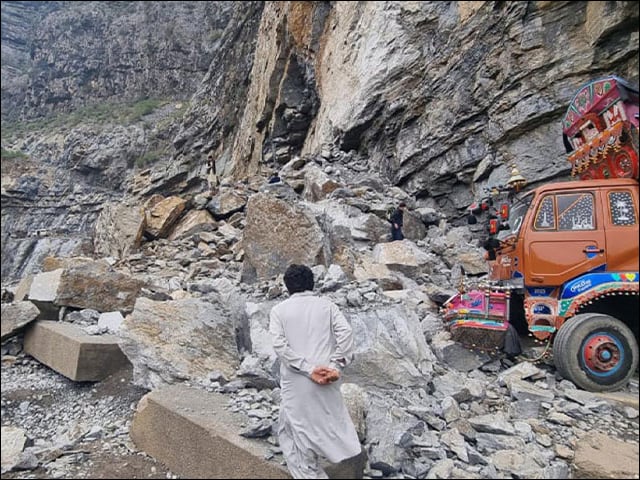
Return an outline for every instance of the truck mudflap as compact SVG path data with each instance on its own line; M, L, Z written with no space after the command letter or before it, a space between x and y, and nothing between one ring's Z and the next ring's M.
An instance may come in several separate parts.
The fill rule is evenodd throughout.
M471 290L467 292L460 292L451 297L443 304L442 311L445 324L451 335L452 339L470 348L487 351L499 350L503 347L507 330L509 329L509 312L510 290L497 287L490 287L483 289Z

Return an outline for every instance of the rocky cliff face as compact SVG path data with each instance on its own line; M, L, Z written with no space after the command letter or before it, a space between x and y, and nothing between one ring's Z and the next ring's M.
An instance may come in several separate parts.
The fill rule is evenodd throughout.
M112 101L116 102L148 97L181 96L188 99L208 69L232 10L231 2L8 2L2 4L2 31L3 119L32 118L74 109L99 102ZM11 89L4 87L5 79L10 83Z
M559 121L577 87L593 78L614 73L638 84L638 5L633 2L28 2L2 2L2 282L36 269L43 255L87 249L96 217L106 200L130 195L142 201L153 192L193 194L205 188L204 164L206 156L213 153L219 173L236 179L277 169L296 156L339 156L403 190L417 200L416 207L432 207L455 220L483 186L506 181L511 164L516 164L532 185L568 175ZM161 98L154 111L125 120L105 115L104 105L110 114L143 97ZM40 123L24 128L24 120L84 111L81 122Z
M270 158L272 142L276 144L275 163L286 161L294 155L317 152L326 144L334 144L344 151L354 150L367 158L370 168L416 197L427 199L451 213L470 204L474 182L485 179L494 182L507 177L508 166L514 162L531 182L546 181L567 172L559 121L577 87L595 76L611 71L637 82L638 68L638 7L629 3L565 2L388 2L382 3L336 2L329 11L324 4L268 4L263 15L249 100L231 159L237 169L255 171L260 163Z
M205 76L217 78L225 72L242 70L231 66L236 62L231 56L223 69L218 59L228 51L224 44L253 45L251 32L242 32L233 2L181 2L173 4L154 2L2 2L2 276L3 282L14 280L29 272L38 271L46 255L90 253L95 222L100 210L111 200L118 200L147 187L150 164L163 165L173 152L172 142L189 98ZM158 179L166 185L170 177L163 166ZM235 85L235 76L231 75L229 84Z

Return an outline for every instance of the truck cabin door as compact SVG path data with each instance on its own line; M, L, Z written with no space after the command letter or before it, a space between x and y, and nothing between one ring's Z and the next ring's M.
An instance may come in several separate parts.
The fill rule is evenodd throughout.
M584 273L606 267L606 248L604 228L602 221L602 206L597 190L569 190L565 191L548 192L536 199L528 219L527 231L524 236L525 284L529 286L558 286Z

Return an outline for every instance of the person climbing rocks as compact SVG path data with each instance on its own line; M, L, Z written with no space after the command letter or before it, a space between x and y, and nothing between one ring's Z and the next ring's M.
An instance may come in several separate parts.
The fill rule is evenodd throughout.
M404 239L404 235L402 231L403 223L403 218L404 212L406 208L406 203L402 201L398 206L391 214L389 220L391 224L391 235L392 241Z

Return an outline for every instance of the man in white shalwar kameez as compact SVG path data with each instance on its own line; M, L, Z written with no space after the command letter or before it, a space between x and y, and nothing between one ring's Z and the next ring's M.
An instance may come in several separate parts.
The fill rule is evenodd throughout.
M353 340L351 327L337 306L329 300L313 295L313 274L307 266L291 265L285 273L284 281L292 297L271 308L269 330L274 340L274 349L281 362L281 401L278 428L278 437L289 471L294 478L328 478L326 473L318 463L318 456L324 457L334 464L360 454L361 448L356 431L340 392L340 373L353 359Z

